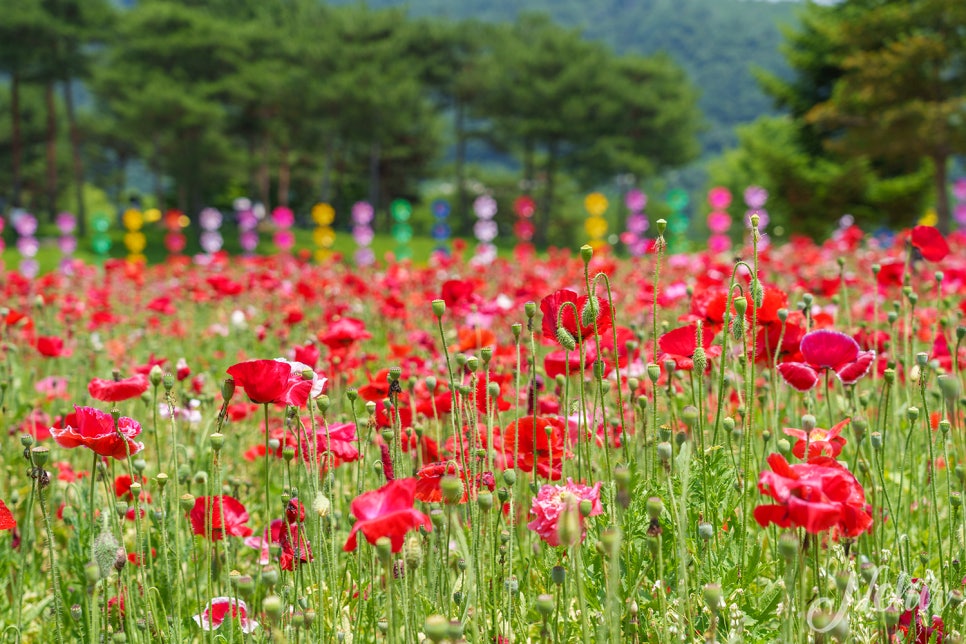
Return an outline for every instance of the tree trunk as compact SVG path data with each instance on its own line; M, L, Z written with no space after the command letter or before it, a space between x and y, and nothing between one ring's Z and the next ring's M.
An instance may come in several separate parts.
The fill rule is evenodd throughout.
M456 185L457 189L455 209L456 213L457 228L461 234L467 234L471 228L470 217L467 200L465 170L466 150L465 115L465 107L463 102L458 100L456 106L456 111L454 124L456 141L455 162Z
M537 220L536 226L535 243L540 248L545 248L547 244L547 234L553 214L553 208L555 181L555 175L558 152L558 142L554 139L548 145L545 169L546 176L545 180L544 205L535 216Z
M280 157L278 175L277 198L277 204L280 206L288 207L289 203L289 195L291 179L291 167L289 157L289 150L287 144L280 149Z
M53 222L56 215L57 202L57 141L56 104L55 106L54 82L50 79L45 85L45 102L47 115L46 130L46 184L45 188L49 220Z
M379 211L380 185L380 172L381 150L380 145L377 141L371 144L370 153L369 176L369 191L368 200L377 214Z
M72 160L73 179L75 190L77 225L77 236L86 238L86 211L83 197L84 189L84 173L81 152L80 132L77 122L70 78L63 80L63 92L68 123Z
M951 217L950 208L949 195L947 183L947 175L948 157L944 155L939 155L933 158L934 166L934 175L936 194L936 210L938 221L937 227L944 235L950 233L950 221Z
M256 172L258 198L268 209L270 197L270 172L268 159L270 142L267 133L262 138L258 154L259 155L258 168Z
M332 174L334 162L335 150L335 138L334 136L326 143L326 148L320 194L321 203L330 203L332 187Z
M20 76L18 71L14 70L11 75L11 108L12 130L11 146L12 176L13 183L12 188L12 205L17 207L21 206L22 175L22 161L23 147L21 125L20 100Z

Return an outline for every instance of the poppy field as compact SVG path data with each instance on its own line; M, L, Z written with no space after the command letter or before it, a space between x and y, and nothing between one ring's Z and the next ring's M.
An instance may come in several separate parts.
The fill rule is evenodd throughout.
M535 255L530 249L480 263L469 251L436 256L427 264L387 261L360 267L338 259L319 264L300 256L185 258L156 265L114 259L32 278L5 272L0 320L0 409L6 434L0 457L0 641L7 642L865 642L959 642L966 631L966 422L963 382L966 365L966 235L920 226L899 233L890 245L846 224L825 242L798 237L781 246L765 243L754 219L743 243L730 252L673 253L660 233L647 255L627 259L600 247Z

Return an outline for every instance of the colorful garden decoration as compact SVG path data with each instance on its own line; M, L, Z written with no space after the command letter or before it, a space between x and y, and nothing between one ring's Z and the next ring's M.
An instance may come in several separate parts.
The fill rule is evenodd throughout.
M35 258L39 249L39 243L35 236L38 228L37 218L33 214L21 209L15 209L11 215L11 223L18 236L16 246L21 258L18 271L27 278L34 278L39 273L39 264Z
M498 256L496 246L492 243L498 234L498 225L494 219L498 208L496 200L491 195L482 195L475 200L473 206L477 221L474 225L474 235L478 242L473 260L474 264L488 265Z
M164 216L164 225L167 230L164 240L165 247L170 255L180 255L186 247L187 239L182 230L190 224L188 217L181 211L177 209L169 209Z
M953 216L960 229L966 229L966 177L961 177L954 182L953 187L953 195L954 199Z
M412 250L409 244L413 235L413 230L409 221L412 215L413 209L409 201L401 198L393 201L390 205L390 212L393 222L391 230L391 235L396 243L395 252L396 258L400 260L405 259L410 259L412 256Z
M647 195L642 191L635 188L628 191L625 196L625 204L629 212L626 223L626 230L621 234L620 239L627 249L630 255L634 257L644 256L650 243L644 235L648 229L649 223L644 211L647 204Z
M58 238L58 247L62 255L60 263L61 271L65 274L71 274L73 271L73 255L76 251L77 247L77 240L75 234L76 225L77 223L76 218L71 212L61 212L56 216L55 223L60 234Z
M313 241L316 248L314 252L315 260L320 263L328 259L331 255L331 249L335 240L335 233L331 226L334 221L335 215L335 210L329 203L315 203L311 211L311 217L316 226L313 232Z
M92 248L97 255L101 257L106 257L110 250L112 243L109 233L111 222L111 217L106 213L102 211L98 211L93 214L91 219L92 231L92 236L91 240Z
M199 241L202 250L206 255L210 256L219 251L222 247L224 242L223 237L219 231L223 223L223 217L220 211L214 208L209 207L202 210L199 214L198 219L198 223L201 230Z
M295 236L292 230L295 220L293 211L288 206L278 206L272 210L271 217L276 230L273 236L273 241L277 249L283 253L290 253L295 243Z
M121 220L122 225L126 232L123 237L123 243L128 252L128 261L145 261L144 251L147 243L146 237L142 231L144 223L144 218L142 212L136 208L129 208L123 212Z
M357 247L354 257L356 264L361 266L372 265L375 261L375 255L370 246L374 238L374 232L371 224L374 217L374 209L368 202L360 201L353 205L351 213L352 225L353 223L352 234Z
M449 255L450 251L448 243L451 233L451 229L447 221L451 211L451 207L448 201L444 199L438 199L432 202L431 208L434 222L431 232L431 236L436 243L433 250L434 254Z
M517 216L517 220L514 226L514 233L517 239L519 250L529 251L533 250L532 240L535 233L535 226L532 220L536 210L536 204L532 197L528 195L522 195L515 200L513 207L514 211Z
M242 197L235 200L233 205L236 213L239 236L239 243L243 253L247 256L252 255L257 248L259 242L258 227L259 219L257 215L253 204L250 199Z
M607 221L603 216L609 205L607 198L601 193L595 192L587 195L584 201L584 206L589 215L585 222L585 230L589 238L589 244L593 249L598 249L607 245L605 238L608 227Z
M731 247L731 241L728 232L732 224L732 219L726 210L732 204L732 194L727 188L720 186L711 189L708 194L708 203L712 210L707 217L707 223L710 234L708 242L709 250L715 253L727 252Z

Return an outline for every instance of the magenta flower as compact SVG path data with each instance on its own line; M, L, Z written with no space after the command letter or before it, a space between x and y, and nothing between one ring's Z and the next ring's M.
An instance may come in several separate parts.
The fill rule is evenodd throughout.
M821 371L833 371L843 384L853 384L866 374L875 358L875 351L861 351L857 341L842 332L824 329L805 333L800 344L800 350L805 362L787 362L779 365L778 370L787 383L799 391L808 391L817 384Z
M531 513L535 518L526 526L534 531L550 546L564 545L560 543L559 522L566 512L576 513L579 518L581 531L580 542L586 536L586 525L584 516L579 513L579 504L584 500L591 501L591 509L588 516L600 515L604 511L600 502L600 481L591 487L573 482L569 477L565 485L543 485L532 502Z

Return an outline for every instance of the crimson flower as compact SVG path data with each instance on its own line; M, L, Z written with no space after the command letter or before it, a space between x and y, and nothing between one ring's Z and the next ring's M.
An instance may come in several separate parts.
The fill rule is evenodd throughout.
M912 246L919 250L925 260L933 262L940 261L946 257L950 251L948 244L938 229L932 226L918 225L913 228L911 234L911 242Z
M503 433L504 449L512 461L513 454L517 454L517 467L526 472L532 472L535 466L539 475L552 480L559 480L562 475L563 458L570 458L570 453L565 453L565 420L558 416L537 416L535 423L533 416L526 416L510 424Z
M778 503L758 506L754 509L754 517L763 528L773 523L783 528L802 527L809 533L814 534L835 528L846 537L855 537L872 529L873 518L867 510L863 488L851 473L836 461L827 457L819 457L808 462L790 465L781 454L770 454L767 460L772 469L761 473L758 486L761 493L771 496Z
M10 510L2 500L0 500L0 530L10 530L15 529L17 524Z
M59 357L69 355L69 352L65 350L64 342L62 338L55 336L39 336L36 340L36 349L43 357Z
M216 597L209 602L204 611L192 617L202 630L208 631L217 630L227 618L238 618L240 630L246 634L250 634L258 627L258 623L248 617L248 608L244 601L228 597Z
M100 456L124 459L141 451L145 446L141 443L133 440L141 431L141 425L136 421L127 417L118 417L116 430L114 419L110 414L94 408L75 406L75 422L61 427L51 427L50 432L59 446L67 448L86 446Z
M658 343L661 353L659 361L670 359L674 361L676 370L692 371L694 367L693 357L697 347L696 333L697 325L692 324L687 326L676 328L660 336ZM713 335L709 330L703 329L702 338L702 344L707 360L706 369L710 369L710 358L720 356L722 350L720 346L712 346Z
M129 378L116 380L108 380L97 378L92 379L88 385L88 391L92 398L105 402L119 402L137 397L146 392L149 386L149 380L145 375L137 374Z
M287 365L290 370L287 387L282 397L275 401L298 407L305 407L309 400L313 400L319 397L323 392L327 382L327 378L320 376L307 364L278 358L277 361Z
M281 400L289 389L289 382L292 371L291 367L288 363L275 360L259 359L238 363L228 368L227 372L234 380L237 386L241 386L252 402L259 404L266 404Z
M293 571L296 563L305 563L313 561L313 557L309 543L297 522L291 522L287 526L283 523L280 528L278 542L281 546L281 552L279 556L279 565L282 570Z
M344 551L353 551L357 546L357 532L361 531L370 544L375 544L380 537L387 537L391 540L392 552L399 552L403 545L405 534L421 526L428 531L432 531L432 524L428 516L413 508L417 483L416 478L406 478L391 481L379 489L361 494L351 502L351 512L357 519L344 546Z
M820 372L833 371L843 384L854 384L868 371L875 357L875 351L861 351L857 342L849 336L841 332L825 329L821 329L804 334L800 344L800 349L804 362L786 362L779 365L778 370L786 382L798 391L808 391L817 384Z
M316 429L315 436L317 457L320 462L328 460L328 455L333 456L335 468L345 462L352 462L358 460L360 455L357 445L358 441L356 423L338 423ZM312 452L312 447L304 446L302 455L304 460L311 460ZM311 441L313 436L307 435L305 441Z
M221 541L226 534L233 536L247 537L252 534L251 528L245 525L249 518L249 514L241 502L227 495L220 495L212 497L199 497L190 511L189 516L194 534L203 535L214 541ZM211 527L210 533L207 524L210 520ZM224 512L222 517L222 507Z
M454 461L440 461L423 466L416 474L417 483L414 494L416 499L429 503L438 503L442 501L442 495L440 486L443 476L457 476L464 480L464 491L461 503L466 502L468 498L465 477L459 464Z
M594 338L594 329L596 325L598 335L611 327L611 317L610 304L605 300L598 300L599 309L596 319L586 324L583 319L583 312L589 298L585 295L578 296L576 292L566 289L560 289L541 299L540 308L543 314L542 331L546 338L553 339L557 338L558 320L559 316L559 326L569 332L579 345L585 339ZM565 306L561 315L559 310ZM566 305L571 302L574 306ZM576 306L576 316L574 310Z
M896 626L890 630L890 636L895 636L897 631L902 633L901 641L916 644L942 644L945 638L945 624L939 615L932 615L931 624L927 625L923 617L923 613L929 614L930 596L928 588L923 584L919 594L919 601L902 613ZM913 583L922 583L918 579L912 579ZM910 631L915 639L909 639Z
M332 351L347 350L360 340L372 338L371 333L366 330L364 322L355 318L343 317L331 324L326 331L318 334L319 341L326 345Z
M828 430L816 427L809 431L793 428L782 428L785 434L798 439L792 449L793 454L800 459L805 459L805 447L808 442L808 460L823 456L835 458L839 455L847 441L840 436L841 431L850 423L851 418L846 418Z
M567 546L575 544L561 543L559 521L571 512L576 517L580 528L580 538L575 543L582 542L586 534L585 518L579 511L579 504L584 500L591 501L591 509L587 517L602 514L603 510L600 500L600 481L591 487L573 482L569 477L565 485L543 485L532 501L531 513L535 517L527 526L541 537L548 545L555 546L563 545Z

